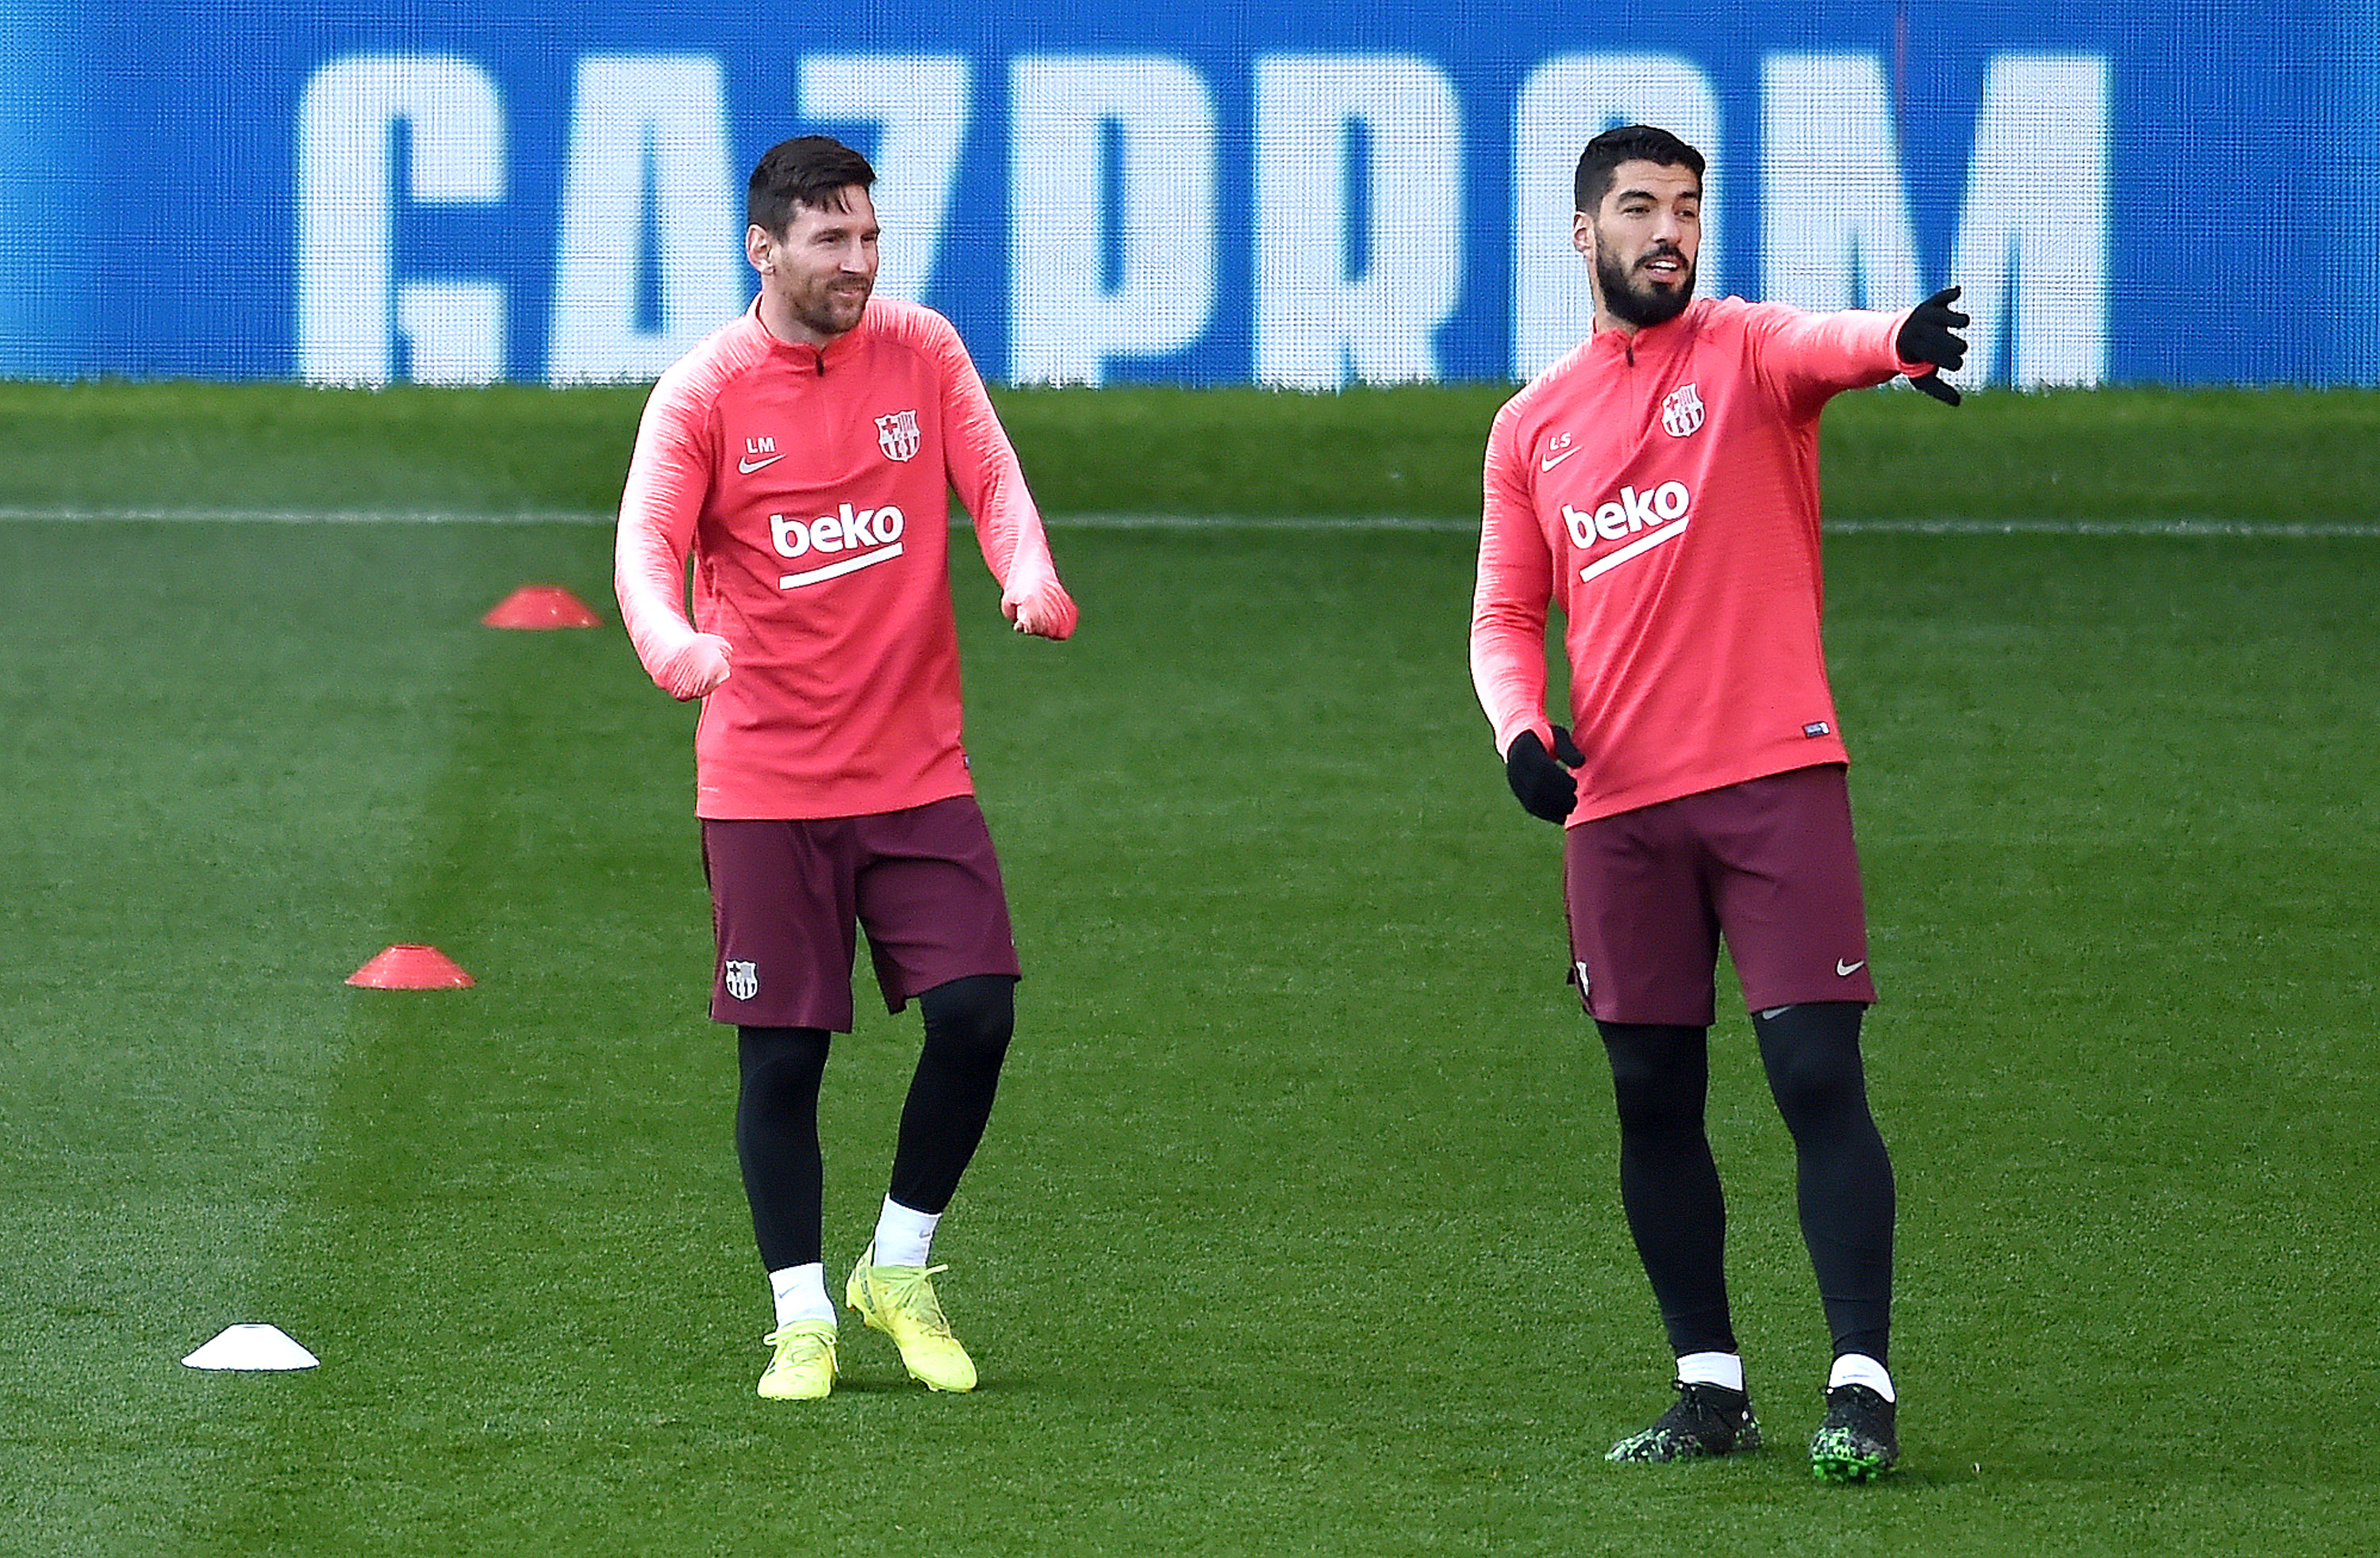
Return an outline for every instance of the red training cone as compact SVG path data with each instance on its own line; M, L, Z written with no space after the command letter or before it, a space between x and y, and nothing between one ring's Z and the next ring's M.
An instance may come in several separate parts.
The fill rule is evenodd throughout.
M601 623L596 615L569 590L558 585L526 585L515 590L480 618L484 626L500 628L534 630L597 627Z
M376 989L429 989L467 988L475 985L474 979L433 945L393 944L367 962L345 981L347 985Z

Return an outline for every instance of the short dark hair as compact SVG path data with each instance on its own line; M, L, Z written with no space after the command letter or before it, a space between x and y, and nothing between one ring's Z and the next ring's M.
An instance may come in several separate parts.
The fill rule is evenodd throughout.
M1645 161L1662 166L1687 166L1700 181L1706 164L1702 153L1667 129L1643 125L1625 125L1603 131L1587 143L1578 163L1574 177L1575 211L1595 213L1611 187L1618 166L1629 161Z
M796 204L819 210L843 207L842 190L850 187L871 188L877 176L870 164L856 151L829 136L808 135L782 141L764 153L750 176L747 198L747 223L780 237L790 224Z

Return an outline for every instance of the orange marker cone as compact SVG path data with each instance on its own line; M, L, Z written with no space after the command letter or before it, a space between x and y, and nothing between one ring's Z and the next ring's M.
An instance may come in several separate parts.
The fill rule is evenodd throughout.
M601 618L566 589L557 585L534 584L518 588L480 618L484 626L500 628L533 630L598 627Z
M368 961L345 981L347 985L375 989L431 989L467 988L475 985L474 979L434 946L403 943L392 945Z

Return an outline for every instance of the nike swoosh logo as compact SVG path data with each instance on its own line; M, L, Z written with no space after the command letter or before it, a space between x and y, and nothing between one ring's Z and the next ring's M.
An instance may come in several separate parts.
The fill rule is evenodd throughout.
M1855 962L1846 963L1838 959L1836 966L1837 977L1849 977L1865 966L1866 960L1863 959Z
M1580 451L1580 446L1574 446L1557 454L1541 459L1541 473L1548 472Z
M748 475L765 468L783 457L782 453L756 460L747 458L739 460L739 472Z

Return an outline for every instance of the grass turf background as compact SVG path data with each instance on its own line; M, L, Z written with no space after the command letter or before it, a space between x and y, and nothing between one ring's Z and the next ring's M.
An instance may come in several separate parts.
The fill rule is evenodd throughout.
M644 391L639 388L330 391L292 386L109 383L0 385L0 507L97 510L168 507L609 514L615 506ZM2380 391L2104 391L1976 395L1954 413L1903 389L1843 396L1824 422L1828 507L1834 517L2366 521L2380 486ZM1032 389L994 392L1038 499L1051 514L1475 517L1483 436L1508 390L1495 385L1411 386L1315 396L1257 390Z
M1884 1004L1871 1023L1872 1089L1900 1173L1905 1472L1877 1490L1816 1488L1801 1462L1826 1349L1791 1216L1790 1154L1738 1016L1715 1040L1713 1129L1730 1189L1738 1311L1773 1453L1737 1466L1614 1470L1598 1452L1658 1405L1666 1358L1611 1192L1608 1079L1563 986L1554 842L1503 794L1463 665L1471 545L1461 533L1054 527L1087 626L1062 647L1008 636L964 542L957 573L977 771L1006 864L1030 977L1000 1114L941 1242L945 1293L987 1376L972 1398L927 1396L870 1333L845 1333L846 1388L817 1409L752 1399L767 1316L728 1148L732 1055L699 1016L708 943L687 803L690 715L650 689L617 632L491 633L477 615L521 581L563 581L610 615L601 528L31 520L0 525L0 688L8 713L0 1199L0 1552L2367 1552L2380 1537L2364 1357L2375 1308L2363 1187L2376 1108L2367 859L2380 667L2369 539L1842 535L1829 544L1830 650L1849 734ZM0 505L601 508L635 396L8 387ZM2350 517L2364 396L1985 396L1953 418L1910 396L1864 396L1837 408L1829 493L1876 517ZM1226 512L1447 512L1456 497L1390 503L1383 450L1419 491L1463 492L1492 393L1303 397L1018 395L1003 401L1044 496L1066 490L1069 449L1148 473L1196 429L1204 505ZM830 1260L865 1238L915 1036L866 1006L827 1086ZM281 1323L325 1360L299 1376L199 1375L175 1359L237 1320ZM344 976L396 940L436 942L480 979L469 992L358 992ZM1189 509L1152 474L1133 498L1067 507Z

